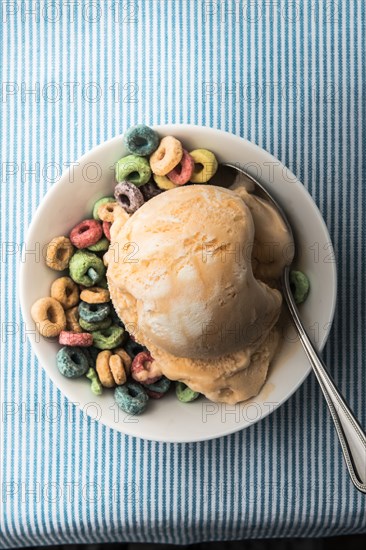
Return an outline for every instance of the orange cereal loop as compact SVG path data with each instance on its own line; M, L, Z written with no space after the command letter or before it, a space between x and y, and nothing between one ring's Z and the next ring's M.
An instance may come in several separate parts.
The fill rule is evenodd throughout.
M109 366L113 377L115 382L117 385L121 385L125 383L127 379L125 370L123 364L123 362L120 356L116 354L114 354L110 357L109 362Z
M79 300L79 290L78 285L69 277L65 276L57 279L52 283L50 292L51 296L60 302L64 309L69 309L78 304Z
M183 148L181 142L172 136L165 136L161 141L158 147L150 157L150 166L152 173L161 176L165 176L175 168L180 162L183 156Z
M109 360L112 355L112 352L108 350L104 350L98 354L96 361L96 369L99 379L101 383L104 387L112 388L116 385L109 365Z
M131 371L132 360L128 353L122 348L114 348L113 353L118 355L121 357L126 375L129 376Z
M71 242L67 237L63 236L59 236L54 238L48 243L46 253L46 265L52 269L58 271L62 271L68 267L71 258L74 252L74 248Z
M91 287L81 291L80 298L81 300L90 304L97 303L105 303L110 301L110 294L108 290L100 287Z
M55 299L51 297L44 298L41 298L32 305L31 312L32 318L36 324L39 332L46 337L54 337L59 335L66 327L66 319L64 310L61 304Z
M73 332L81 333L84 332L82 328L79 323L79 317L78 306L75 306L65 311L66 323L66 330Z
M99 217L102 221L113 223L115 214L115 209L119 206L116 201L104 203L100 205L97 212Z

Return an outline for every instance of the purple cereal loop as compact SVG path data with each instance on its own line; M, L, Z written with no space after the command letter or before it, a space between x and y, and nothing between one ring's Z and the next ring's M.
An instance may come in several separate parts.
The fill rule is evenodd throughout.
M114 191L114 195L116 199L119 204L128 214L132 214L140 208L144 203L144 198L140 190L133 184L126 181L124 181L117 184Z

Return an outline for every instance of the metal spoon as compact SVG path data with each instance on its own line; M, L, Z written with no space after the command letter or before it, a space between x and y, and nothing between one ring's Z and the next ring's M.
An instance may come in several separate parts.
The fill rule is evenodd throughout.
M338 390L332 378L326 369L325 365L312 344L300 319L297 307L291 292L289 277L290 266L285 266L282 275L282 290L285 300L304 349L322 390L332 416L339 439L344 457L352 482L359 491L366 494L366 435ZM213 182L222 185L223 180L227 187L239 180L246 188L248 192L268 201L279 212L292 237L293 232L286 216L281 208L264 187L254 178L237 166L229 164L221 164Z

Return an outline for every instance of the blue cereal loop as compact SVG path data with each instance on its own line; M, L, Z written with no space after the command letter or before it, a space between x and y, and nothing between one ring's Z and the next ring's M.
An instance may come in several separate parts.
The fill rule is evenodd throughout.
M157 148L159 144L159 137L156 131L149 127L145 125L140 124L130 128L125 132L124 137L124 142L129 152L136 155L141 156L147 156L153 153Z
M59 370L62 375L68 378L77 378L83 376L88 371L89 367L89 363L88 359L84 353L80 348L76 347L71 347L65 346L58 351L56 358L57 362L57 366Z
M136 383L132 382L127 382L125 385L119 386L115 389L114 396L115 401L122 410L128 414L134 415L138 415L142 413L145 409L147 405L149 399L147 395L142 386Z

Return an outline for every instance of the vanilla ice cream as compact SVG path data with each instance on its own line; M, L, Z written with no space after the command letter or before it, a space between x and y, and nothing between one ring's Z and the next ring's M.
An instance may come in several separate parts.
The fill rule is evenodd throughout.
M236 403L257 394L266 378L268 366L278 346L279 334L275 326L281 310L282 298L279 291L265 284L264 279L278 277L282 261L277 252L264 262L261 256L261 243L268 238L267 230L262 226L268 223L285 243L288 236L274 217L275 211L266 212L240 189L235 191L209 185L191 185L180 187L158 195L146 203L126 221L125 216L117 217L111 229L111 246L106 256L108 282L112 300L117 312L137 341L147 347L164 375L173 380L181 380L193 389L216 401ZM257 278L253 275L252 258L256 264Z

